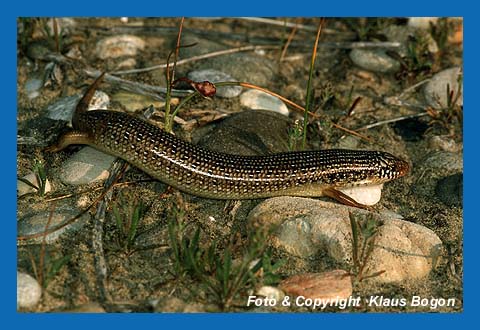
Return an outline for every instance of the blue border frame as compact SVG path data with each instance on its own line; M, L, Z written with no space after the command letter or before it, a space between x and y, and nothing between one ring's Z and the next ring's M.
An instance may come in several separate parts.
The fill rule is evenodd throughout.
M478 258L473 242L480 226L474 210L474 188L478 180L475 174L475 154L473 145L476 139L475 131L479 117L474 104L470 104L468 97L476 86L473 81L478 69L474 61L478 56L476 46L478 38L476 24L477 17L473 5L442 0L434 1L419 1L405 0L389 3L385 0L368 1L325 1L315 4L304 1L275 1L267 2L244 0L234 3L225 1L196 2L192 1L170 2L149 3L145 1L84 1L80 2L23 0L12 8L4 9L4 16L1 21L2 41L5 48L1 53L2 60L2 98L4 102L1 134L2 148L6 160L0 163L5 173L3 183L6 187L2 191L4 237L0 241L6 265L0 274L2 293L0 300L3 323L10 321L17 328L29 327L36 329L64 326L79 328L89 326L95 328L105 327L119 329L143 326L165 327L208 326L249 326L257 328L266 327L285 327L314 326L320 328L344 326L377 328L383 326L403 329L407 326L441 328L466 327L468 321L474 321L477 308L478 285L475 281ZM455 314L272 314L216 314L198 315L160 314L124 315L20 314L16 312L16 238L16 187L16 83L16 30L16 17L22 16L149 16L157 14L171 16L288 16L329 16L464 16L465 40L471 41L464 49L464 83L464 100L467 110L464 117L464 153L465 157L464 182L464 312Z

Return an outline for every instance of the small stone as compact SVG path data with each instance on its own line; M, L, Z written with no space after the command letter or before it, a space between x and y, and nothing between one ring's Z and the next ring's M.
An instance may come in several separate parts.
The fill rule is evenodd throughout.
M248 110L233 114L221 122L207 135L198 141L199 145L214 151L239 155L262 155L287 151L288 141L287 133L291 123L288 117L279 114L271 111L261 110L254 111Z
M423 29L427 30L430 29L431 24L436 24L439 18L440 17L411 17L409 18L408 19L408 26L416 28Z
M389 25L382 29L381 33L385 35L389 41L401 43L401 47L394 50L402 57L408 56L408 48L409 40L413 37L418 39L420 38L426 41L428 50L431 53L438 53L438 47L435 41L432 37L428 31L422 30L417 29L409 26L403 25Z
M348 299L352 294L352 283L350 274L343 270L334 270L322 273L306 273L292 276L282 281L279 285L286 293L295 296L302 296L306 298L325 300Z
M242 105L251 109L260 110L268 110L276 112L286 116L288 116L289 112L285 104L278 98L261 91L252 89L242 93L240 97L240 101Z
M60 312L69 313L106 313L105 309L98 303L96 302L90 302L67 310L63 310Z
M351 212L362 217L373 216L378 226L374 249L367 261L365 275L386 271L370 280L381 283L386 283L425 277L431 271L442 245L441 241L435 233L428 228L406 221L396 219L387 213L377 214L338 204L305 198L295 197L276 197L267 200L256 206L250 213L248 217L248 222L252 229L275 226L276 230L270 239L270 244L276 248L298 257L308 259L315 255L320 251L325 251L332 260L326 258L322 267L327 268L331 262L339 262L351 266L352 258L352 235L349 214Z
M450 207L462 207L463 201L463 173L458 173L446 177L442 179L437 183L436 190L436 194L440 199L445 204Z
M53 213L50 211L44 211L37 213L29 214L20 219L17 223L17 232L18 236L27 236L44 233L48 223L48 228L52 228L62 224L67 221L79 215L82 211L78 209L74 209L70 207L65 206L54 209ZM45 242L48 244L53 244L63 233L77 231L82 228L89 218L89 214L85 213L80 218L68 225L45 236ZM24 240L22 244L35 244L43 242L43 234L39 237L30 239L31 240Z
M463 170L463 158L461 154L444 151L436 151L428 154L421 163L420 167L427 169L439 171L443 174L449 173L462 172Z
M454 139L448 136L431 136L428 141L429 145L430 148L434 150L440 150L455 153L460 151L464 147L460 144L457 144Z
M39 96L40 94L40 90L43 86L43 79L36 77L32 77L27 80L25 84L25 93L26 91L28 99L33 99Z
M17 181L17 194L19 197L29 193L33 193L37 191L36 189L22 181L18 180ZM37 179L37 175L34 173L30 173L23 177L23 179L28 181L32 183L34 185L38 187L39 187L39 183ZM50 192L52 188L51 187L50 181L46 178L45 185L45 191L43 192L47 193Z
M205 69L203 70L199 70L193 71L188 74L188 78L196 82L208 81L212 83L222 82L226 82L235 81L235 79L229 75L220 71L211 69ZM242 89L240 86L226 86L222 87L217 87L216 92L216 96L227 98L232 98L237 96L241 93Z
M462 79L463 73L462 68L458 67L454 67L442 71L435 74L425 86L424 91L424 95L426 100L429 105L436 109L443 109L447 107L447 86L449 86L449 90L454 92L455 96L459 90L459 96L457 102L458 106L463 106L463 91L461 77ZM459 83L459 78L460 80L460 86Z
M59 176L60 180L65 184L70 185L82 185L104 180L108 178L109 174L109 170L116 157L106 154L91 147L86 146L63 163L60 169Z
M367 70L376 72L385 73L395 72L399 70L400 66L399 62L387 55L384 50L355 49L353 49L349 55L353 63L362 68Z
M40 300L42 293L42 289L38 282L31 276L25 273L17 271L17 309L27 309L32 308L36 306Z
M77 95L63 97L51 104L46 108L46 117L55 120L60 120L64 121L71 122L72 117L79 100L84 96L78 93ZM108 95L101 91L96 91L89 105L88 110L92 110L107 109L109 105L110 100Z
M127 57L129 56L132 57L136 56L139 50L143 50L145 47L145 42L143 39L133 35L119 35L102 39L97 43L96 48L96 52L97 56L101 59Z
M138 110L144 109L152 104L156 108L160 108L166 105L164 101L157 100L151 97L147 96L123 91L120 91L112 96L112 101L118 102L122 104L128 112L134 112Z
M257 295L268 298L268 299L272 299L278 302L281 302L285 296L284 292L281 290L275 287L269 286L263 286L257 290L256 293Z
M154 308L155 312L168 313L203 313L207 311L204 306L200 304L187 302L175 297L167 297L158 301Z

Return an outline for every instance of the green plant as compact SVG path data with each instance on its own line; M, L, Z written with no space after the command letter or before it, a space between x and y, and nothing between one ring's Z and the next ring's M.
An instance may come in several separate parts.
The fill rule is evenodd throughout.
M36 257L29 251L30 262L33 270L34 275L39 284L46 289L51 281L70 260L70 255L62 255L54 250L49 250L45 248L47 247L42 247L40 254Z
M437 125L449 131L452 136L454 128L452 124L456 121L462 124L463 118L463 107L459 104L459 100L462 94L463 79L463 75L458 76L457 84L458 86L456 90L452 90L449 84L447 84L446 91L446 104L447 105L443 106L441 101L437 101L441 108L438 110L428 107L427 111L432 120L431 120L429 124L432 128L434 124Z
M145 214L146 210L146 207L142 201L137 199L131 199L127 202L122 194L120 194L119 199L112 207L113 215L118 232L117 239L117 244L119 248L127 252L134 250L135 245L135 241L137 237L137 231L139 223Z
M430 23L430 33L437 44L440 51L444 52L444 51L448 50L447 46L449 33L450 34L453 29L452 24L447 17L440 17L436 23L437 24Z
M177 277L188 276L198 281L201 289L213 298L214 302L223 310L230 309L238 295L252 288L261 281L266 284L278 283L279 277L274 273L283 265L283 261L272 263L271 254L267 250L265 231L255 231L248 239L241 257L234 259L234 244L228 244L222 251L218 240L214 240L205 247L201 247L200 242L201 232L198 227L192 235L187 236L180 212L180 222L175 217L170 221L168 228L174 271Z
M34 165L32 171L35 175L35 181L37 184L33 183L30 181L23 178L18 178L18 180L22 182L35 189L38 195L42 197L45 195L46 191L47 182L47 178L45 168L42 162L35 160Z
M290 151L294 151L298 150L298 146L299 142L301 142L303 135L303 126L300 122L299 120L296 120L293 125L293 126L288 129L288 150Z
M352 258L353 265L351 273L353 274L358 281L369 278L378 276L385 272L384 270L376 272L372 274L365 275L364 273L370 257L375 247L375 240L379 228L382 224L377 220L373 214L362 215L359 213L355 213L349 212L349 216L352 233Z

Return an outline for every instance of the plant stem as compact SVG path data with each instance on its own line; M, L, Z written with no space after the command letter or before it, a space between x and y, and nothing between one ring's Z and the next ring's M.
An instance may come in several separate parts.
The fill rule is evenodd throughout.
M310 107L311 95L311 85L313 78L313 74L318 44L320 35L325 22L325 18L322 18L319 23L313 49L312 54L309 72L309 78L307 84L306 102L305 106L304 121L303 130L302 149L305 149L306 141L307 129L308 119L308 115Z

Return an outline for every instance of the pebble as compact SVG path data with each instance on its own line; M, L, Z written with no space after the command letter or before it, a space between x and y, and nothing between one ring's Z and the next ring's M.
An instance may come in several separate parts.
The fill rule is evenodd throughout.
M436 136L431 136L428 141L429 147L434 150L441 150L454 153L461 151L463 147L461 144L456 143L454 139L448 136L440 136L434 135Z
M256 295L268 298L269 299L273 299L278 302L281 302L285 296L285 293L280 289L275 287L269 286L262 286L256 291Z
M38 77L32 77L27 80L25 84L25 92L27 93L27 97L31 100L39 96L40 94L40 90L43 86L43 79L42 79Z
M233 54L209 59L202 61L201 66L197 69L203 69L210 68L224 72L237 79L234 80L248 82L262 87L270 85L275 76L276 70L276 64L269 59L255 54L247 53L237 53Z
M55 120L60 120L64 121L71 122L72 117L79 100L82 98L83 94L74 95L63 97L51 104L46 108L46 117ZM109 105L110 101L109 96L105 93L101 91L96 91L89 105L88 110L107 109Z
M441 109L447 107L447 85L451 86L450 87L450 91L454 91L455 94L459 87L458 81L459 77L463 75L462 68L458 67L454 67L442 71L435 74L431 79L425 86L424 91L424 95L426 100L429 105L436 109ZM457 102L458 105L463 106L463 87L460 91L460 96Z
M385 270L382 274L370 280L381 283L397 282L404 280L421 278L427 276L432 269L434 261L442 246L442 242L434 232L427 228L413 223L393 218L384 213L380 215L338 204L324 201L297 197L275 197L267 200L256 206L250 213L248 217L248 224L252 228L276 226L276 231L270 239L270 244L274 247L290 254L307 260L321 251L326 251L327 255L335 262L351 265L352 255L352 242L349 212L357 213L363 216L369 214L375 217L384 224L379 226L375 244L375 248L369 258L365 274L371 274ZM325 257L324 264L316 264L311 267L322 268L327 268L332 261Z
M156 108L160 108L166 105L164 101L157 100L151 97L143 95L122 91L120 91L112 96L112 101L116 101L123 105L125 109L129 112L134 112L138 110L144 109L152 104Z
M408 19L408 26L415 28L424 29L426 30L430 29L431 22L434 26L437 22L439 17L411 17L409 18Z
M98 303L96 302L90 302L85 304L71 308L71 309L59 311L57 312L72 313L106 313L105 309Z
M435 41L428 31L418 29L410 26L402 25L389 25L380 31L385 35L389 41L393 42L397 42L401 43L401 47L394 49L400 56L404 57L408 55L408 42L411 37L419 36L425 39L428 44L427 46L429 53L437 53L439 49Z
M91 147L88 146L83 148L67 160L62 164L59 173L59 178L64 184L71 185L83 185L106 180L109 175L109 170L116 157L106 154Z
M450 207L462 207L463 201L463 173L458 173L445 177L438 182L435 191L438 198L445 204Z
M252 89L245 92L241 94L240 99L240 103L244 106L256 110L268 110L276 112L283 115L287 116L289 115L289 111L286 105L278 98L261 91Z
M434 151L429 153L422 159L418 163L416 167L416 171L421 174L421 178L419 179L417 184L412 187L412 190L418 195L428 197L436 195L436 188L439 180L450 175L463 172L463 158L461 153L456 153L445 151Z
M253 111L247 110L242 112L236 113L228 117L217 125L208 135L204 135L198 142L199 145L214 151L228 153L238 155L261 155L287 151L288 141L287 131L290 126L290 121L287 117L271 111L259 110Z
M399 62L387 55L384 50L364 49L354 49L349 54L350 58L354 64L364 69L375 72L386 73L395 72L399 70L400 66Z
M43 211L29 214L21 218L17 223L17 232L18 236L24 236L38 234L44 232L50 218L49 228L51 228L61 224L71 219L81 213L82 211L79 209L72 208L68 206L63 206L55 209L52 216L51 211ZM78 219L72 223L56 231L46 235L45 240L47 244L52 244L64 233L77 231L83 227L90 217L88 213L85 213ZM24 240L22 244L35 244L43 242L43 236L42 236L28 240Z
M25 273L17 271L17 309L27 309L35 307L39 303L42 293L42 289L38 282L31 276Z
M202 70L198 70L192 71L188 74L188 78L192 80L197 82L208 81L213 83L222 82L235 81L235 79L229 75L223 72L217 70L209 69ZM243 87L237 86L226 86L222 87L217 87L216 92L216 96L227 98L231 98L236 97L241 93Z
M103 59L125 57L133 57L137 55L137 53L145 48L145 42L142 38L132 35L120 35L104 38L97 42L96 49L96 53L99 59Z
M279 285L287 294L295 296L302 296L306 298L325 300L348 299L353 293L351 277L348 272L341 270L333 270L328 272L318 273L306 273L292 276L282 281Z
M461 154L444 151L435 151L426 155L426 156L421 163L420 167L427 169L434 170L442 173L443 174L449 174L463 171L463 158Z
M38 191L29 185L19 180L17 180L17 193L18 197L22 196L29 193L33 193ZM38 187L39 185L36 174L32 172L32 173L25 175L23 178ZM47 178L46 180L45 185L45 193L51 192L52 188L50 182Z
M202 70L204 69L217 70L227 74L234 78L235 81L244 81L261 86L266 86L270 85L275 76L277 69L276 63L269 59L256 53L246 52L236 53L206 59L195 64L195 70ZM227 49L227 47L216 42L190 34L184 34L182 37L182 44L196 44L195 46L182 48L180 50L180 55L182 59Z
M169 313L204 313L208 310L201 304L197 303L186 302L176 297L165 297L167 298L159 299L154 308L154 312Z

